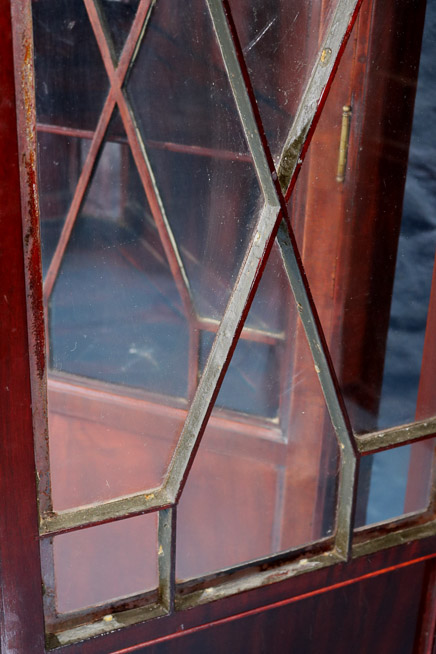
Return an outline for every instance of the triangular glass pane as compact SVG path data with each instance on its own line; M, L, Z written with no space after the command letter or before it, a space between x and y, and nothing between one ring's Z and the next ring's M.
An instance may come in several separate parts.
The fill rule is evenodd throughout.
M283 290L288 283L286 273L284 269L279 248L275 242L272 251L269 257L268 264L262 276L246 322L246 326L260 330L273 332L275 334L284 334L286 327L289 309L283 301Z
M49 383L50 409L50 452L55 504L62 508L100 501L154 487L160 483L185 417L188 392L190 333L189 321L173 278L125 135L115 141L105 140L85 201L75 223L51 298L49 310L50 352L50 375L57 383ZM73 395L81 409L73 409Z
M100 0L104 13L116 56L119 58L124 46L132 25L139 4L139 0Z
M84 161L84 155L89 149L89 140L59 133L48 132L41 129L38 132L38 151L39 201L41 221L40 226L41 232L42 263L44 277L47 271L58 242L64 222L71 204Z
M83 2L71 2L71 0L41 0L32 4L35 56L36 102L36 115L39 123L89 130L95 129L109 89L109 83L97 43Z
M276 278L275 298L286 310L285 330L276 336L254 328L245 328L237 345L183 493L178 510L178 533L177 578L184 579L195 577L292 548L302 546L324 537L331 536L334 530L339 450L298 312L285 276ZM269 275L276 264L272 254L264 274Z
M202 318L218 320L222 317L262 204L262 197L211 22L204 0L177 2L162 0L153 10L127 86L127 90L151 164L169 223L174 234L191 287L196 310Z
M250 75L263 124L273 156L278 157L285 142L286 137L314 65L332 11L337 4L337 0L319 3L310 3L292 0L230 0L232 13Z
M273 419L278 418L280 389L280 380L276 373L280 366L281 346L285 340L286 328L289 317L289 302L293 301L288 291L284 300L284 289L287 289L288 283L277 243L275 242L245 323L246 328L233 355L232 361L216 402L215 406ZM200 338L200 368L203 369L216 333L216 325L214 330L202 332ZM262 379L267 381L260 383Z

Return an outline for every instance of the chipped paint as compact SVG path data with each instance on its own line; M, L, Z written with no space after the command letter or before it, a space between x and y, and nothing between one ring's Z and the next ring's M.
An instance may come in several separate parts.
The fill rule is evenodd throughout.
M320 64L323 66L327 66L331 58L332 54L332 52L331 48L323 48L320 59Z
M42 301L42 278L40 265L41 259L39 241L39 212L37 192L34 154L32 150L28 156L24 156L23 164L26 172L28 203L28 227L24 238L28 251L28 291L31 308L31 319L32 340L34 349L37 372L40 381L45 381L46 360L45 351L45 338L44 315Z
M281 189L285 193L291 181L293 175L297 166L302 164L301 153L302 149L310 127L310 123L306 123L301 130L297 137L292 140L283 150L278 168L278 179Z
M366 455L400 446L405 443L415 442L432 438L436 435L436 419L434 418L429 420L428 419L408 425L404 425L381 431L355 435L359 451L362 455Z
M25 3L11 3L12 16L14 25L13 40L15 63L15 80L17 107L17 126L19 146L21 191L23 224L23 242L25 254L25 269L27 293L28 333L31 373L33 429L35 441L35 456L38 473L36 477L40 510L49 511L52 509L49 470L45 337L44 316L42 298L42 274L39 226L39 207L37 185L36 132L34 89L33 52L31 2Z

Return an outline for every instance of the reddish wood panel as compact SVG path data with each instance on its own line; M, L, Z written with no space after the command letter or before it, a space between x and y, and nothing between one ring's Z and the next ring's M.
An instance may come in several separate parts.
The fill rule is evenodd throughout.
M413 654L420 600L425 574L425 564L420 564L327 593L320 597L302 600L297 603L271 609L259 614L227 621L169 641L135 650L138 654L151 654L199 654L205 652L212 654L230 651L234 654L281 654L285 652L303 654L367 654L372 651L387 654Z
M426 582L423 591L419 612L419 620L420 622L416 637L415 646L416 654L433 654L436 650L436 565L434 561L427 562Z

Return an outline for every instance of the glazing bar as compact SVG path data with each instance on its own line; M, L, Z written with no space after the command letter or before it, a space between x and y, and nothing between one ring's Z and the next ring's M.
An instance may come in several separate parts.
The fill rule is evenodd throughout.
M261 212L256 233L245 259L234 290L231 296L219 328L189 412L180 438L174 453L164 484L164 489L174 504L181 491L192 463L202 435L229 363L232 352L232 346L235 346L251 301L255 291L255 281L259 274L265 253L272 246L273 233L279 214L279 207L266 205Z
M159 580L159 596L162 606L170 613L174 612L175 590L175 568L176 546L176 507L170 507L159 512L158 536L158 558Z
M40 536L44 537L76 530L82 528L87 527L154 511L163 507L167 508L171 504L164 491L160 488L98 504L67 510L57 513L42 514L40 521Z
M166 215L165 211L140 133L137 127L133 113L127 101L122 88L129 68L137 53L148 25L151 12L155 2L150 0L142 0L121 57L119 65L115 68L102 24L100 13L101 8L96 4L95 0L84 0L85 5L99 48L111 86L111 90L116 100L132 153L159 235L172 274L183 304L188 321L194 310L189 283L177 245Z
M173 505L180 494L193 460L206 424L256 289L256 285L277 229L280 216L282 197L275 178L275 172L270 171L270 156L260 137L254 112L247 87L249 80L244 79L222 3L216 0L208 0L218 37L228 68L231 72L231 81L244 129L248 134L251 151L266 198L271 198L272 204L266 203L260 214L254 238L251 243L216 337L166 478L163 487L152 492L60 514L45 516L41 529L43 535L75 529L92 524L120 518L124 515L131 515ZM327 41L332 47L332 56L326 59L323 55L325 45L321 48L318 59L288 137L279 168L286 172L285 180L294 180L301 162L302 152L310 125L320 110L322 97L333 74L337 56L342 50L345 38L350 31L360 0L339 0L337 10L331 23ZM347 462L347 474L343 473L340 481L348 490L348 498L353 496L353 488L350 479L354 478L354 466ZM308 307L308 320L317 323L303 283L303 294ZM341 445L343 451L352 452L351 441L347 438ZM299 271L297 281L302 279L301 265L293 252L292 257ZM339 512L341 525L350 512L340 508ZM326 359L323 342L319 341L318 346ZM302 117L307 119L302 133L300 128ZM341 430L338 439L346 438ZM335 387L334 382L330 379L330 386ZM342 543L340 550L345 550Z
M313 358L315 370L317 372L330 416L341 450L341 468L339 478L337 520L337 541L336 545L341 554L346 556L350 545L350 533L353 511L353 502L355 491L356 456L352 436L351 428L335 378L334 370L323 341L323 336L307 291L307 285L301 273L300 265L295 255L294 247L286 223L282 221L277 237L286 272L288 276L303 326L306 334Z
M436 437L436 418L432 418L379 431L365 434L355 434L355 438L358 450L361 455L366 455L412 443Z
M150 0L142 0L121 58L113 79L110 77L111 87L91 142L91 146L84 164L61 234L44 282L44 299L47 304L54 287L65 251L92 175L115 104L116 89L122 85L128 70L130 61L150 10ZM96 37L104 64L112 65L111 55L102 46L99 36L106 42L103 32ZM91 10L89 16L92 27L96 30L96 23L100 25L97 11L91 11L96 8L87 4L87 10ZM107 57L111 61L106 61Z
M319 52L302 100L299 106L293 123L287 137L279 162L278 173L281 188L287 202L292 191L296 167L300 167L302 162L301 152L308 146L305 142L310 130L314 125L314 118L318 116L327 95L342 54L363 0L338 0L336 7Z
M291 241L287 223L283 221L279 231L278 240L290 282L306 333L327 404L341 449L341 469L338 496L337 537L336 547L342 556L347 557L350 549L356 479L356 458L351 427L340 395L314 306L309 298L307 283L304 279L300 260L296 255L296 244ZM281 155L278 178L282 191L286 192L295 178L302 161L301 155L312 124L337 64L338 56L342 53L360 4L359 0L339 0L315 65ZM266 200L283 204L276 186L274 173L267 175L271 157L259 134L258 127L259 119L253 109L253 95L246 70L242 68L242 57L238 57L237 46L230 30L231 13L227 1L207 0L210 12L236 102Z

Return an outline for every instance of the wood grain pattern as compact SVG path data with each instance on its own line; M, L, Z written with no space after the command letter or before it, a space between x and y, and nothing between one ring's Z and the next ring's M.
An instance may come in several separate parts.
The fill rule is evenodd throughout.
M14 68L10 3L4 1L0 6L0 29L3 35L0 44L1 65L0 70L0 144L3 156L0 161L0 228L2 236L0 262L0 494L2 500L0 523L1 598L0 623L1 650L4 654L17 653L42 654L44 647L41 582L37 536L38 532L30 381L25 280L24 275L25 262L23 249L22 210L32 209L32 205L22 207L20 188L19 149L17 134ZM21 21L24 26L28 18L28 13L21 11ZM40 373L44 373L43 352ZM22 57L21 42L17 49ZM24 237L32 238L31 230ZM32 216L27 216L29 228ZM36 307L41 298L35 297Z

